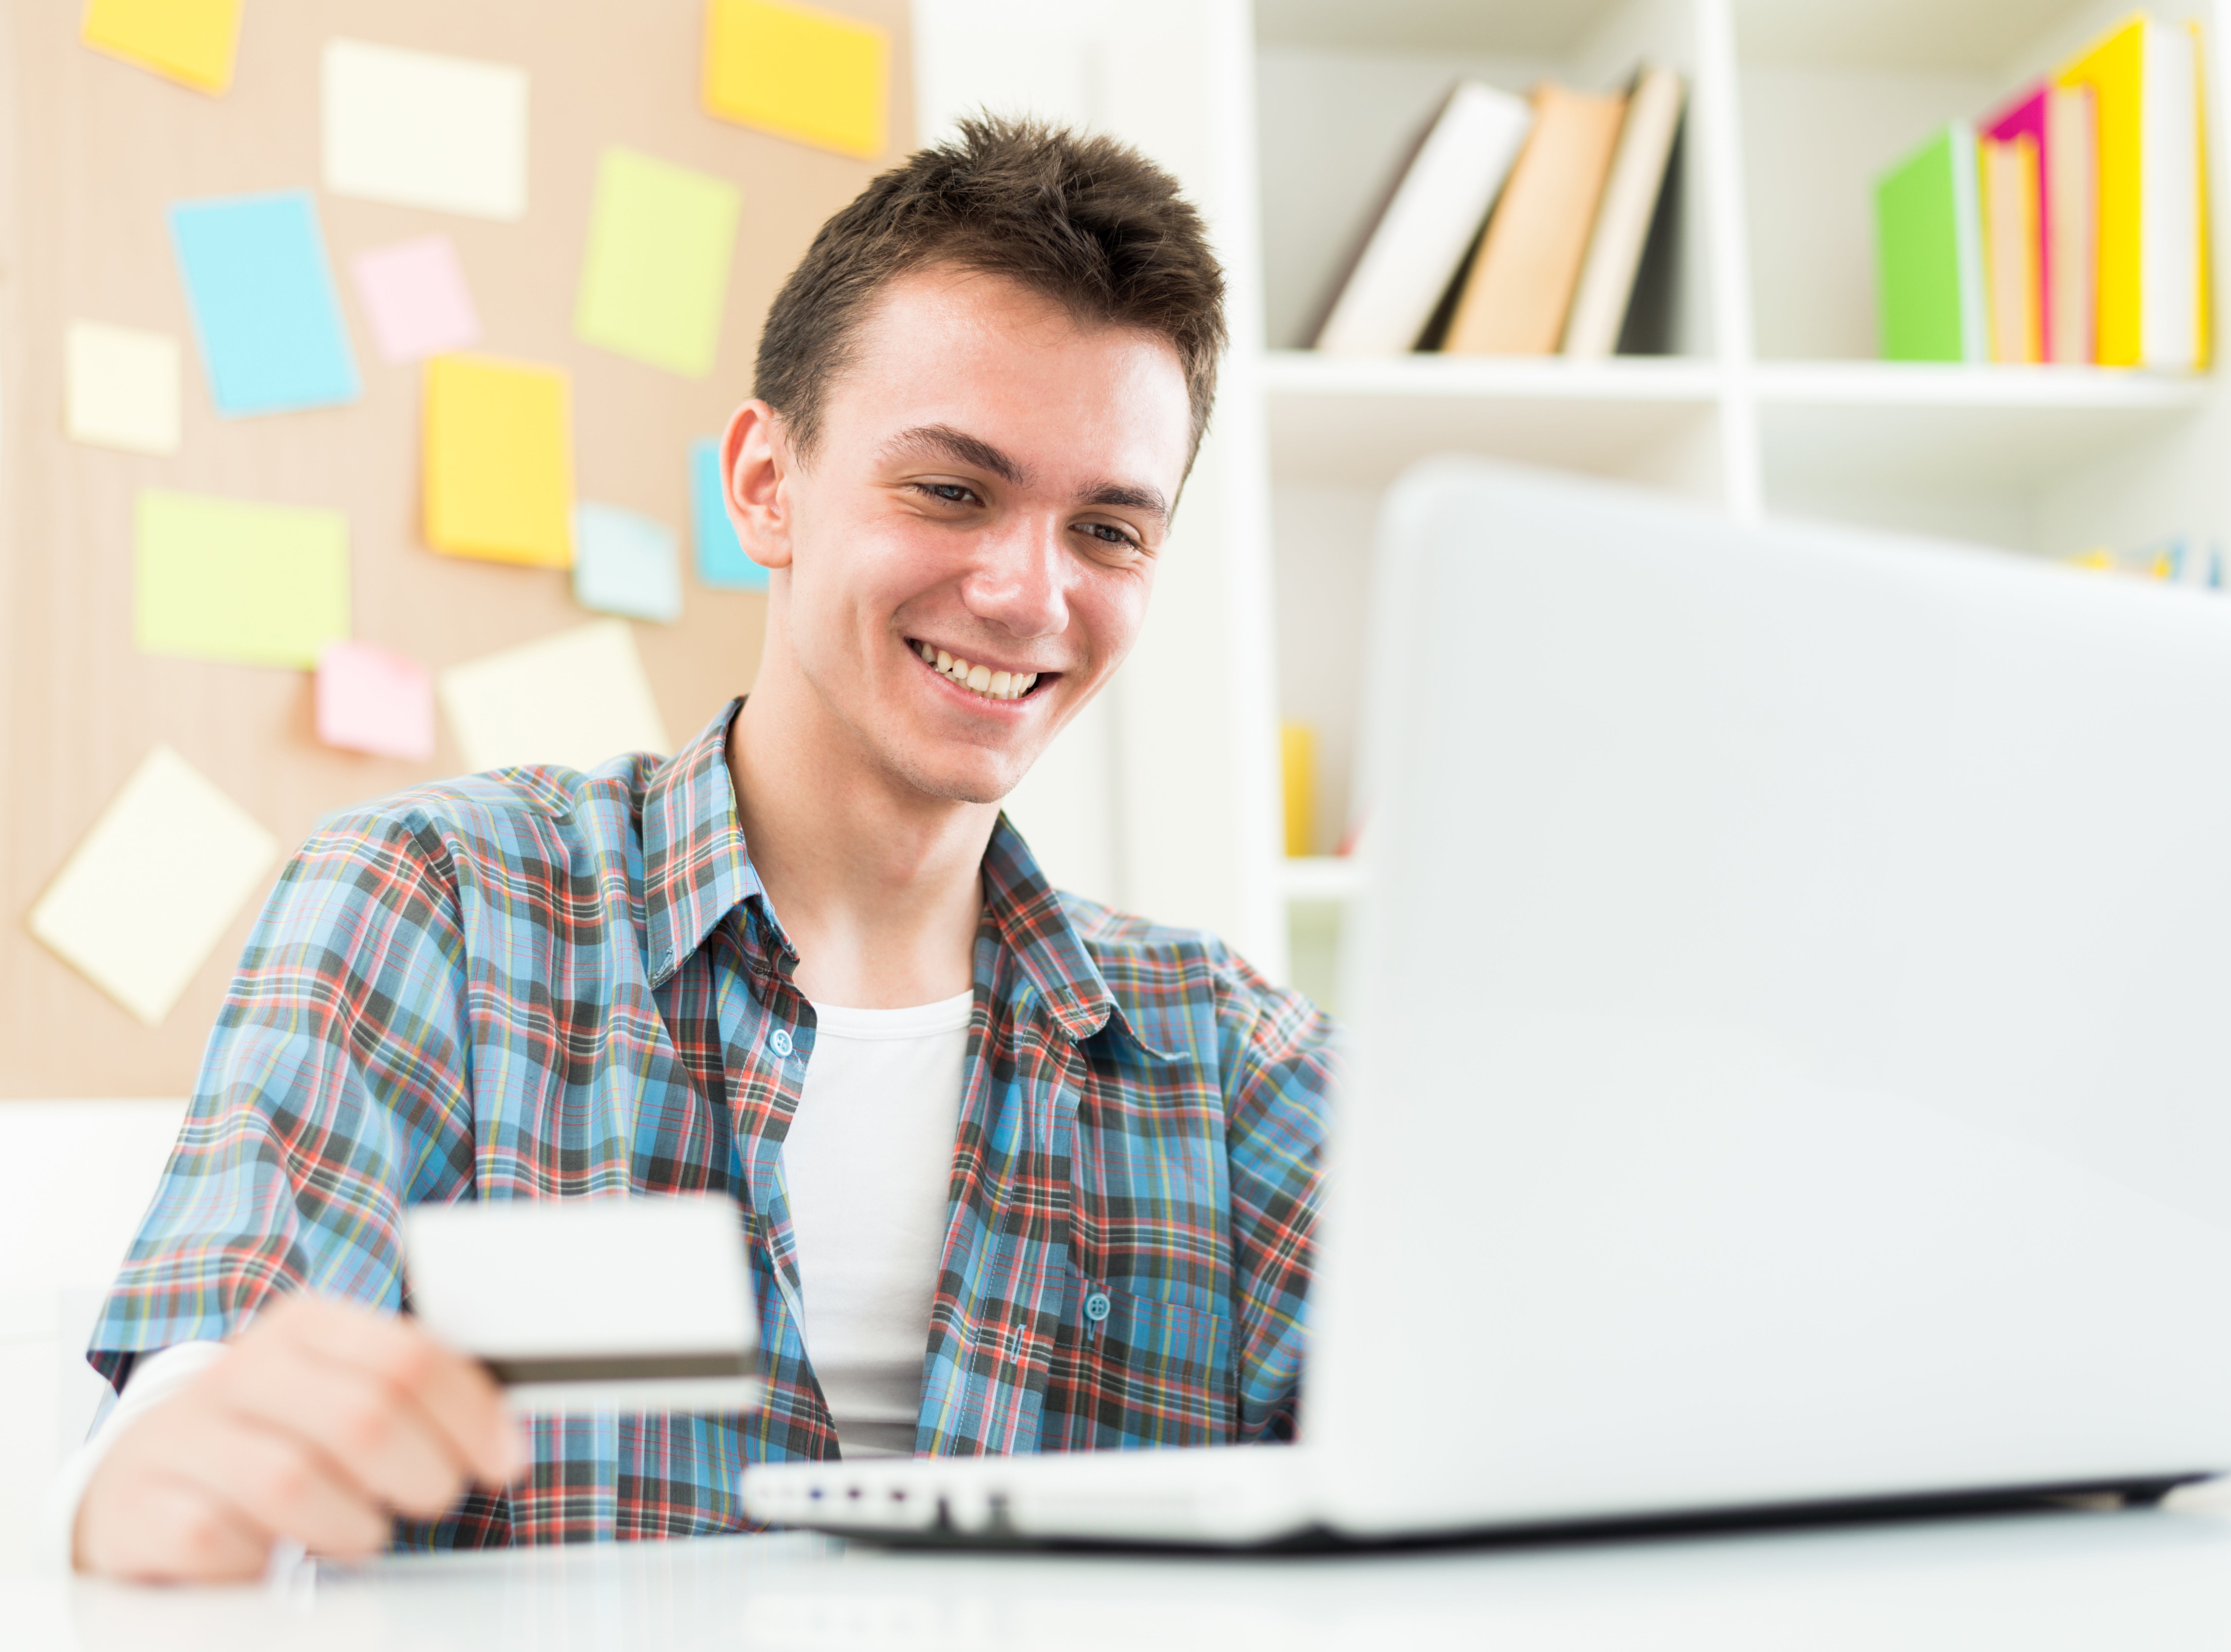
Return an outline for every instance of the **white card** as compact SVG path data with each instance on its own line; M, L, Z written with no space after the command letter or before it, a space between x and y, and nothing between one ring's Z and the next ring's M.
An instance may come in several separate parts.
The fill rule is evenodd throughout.
M268 831L171 749L158 745L126 782L29 915L31 932L151 1027L163 1020L221 939L242 905L259 890L279 850Z
M440 674L440 696L469 771L530 764L557 764L586 771L616 754L635 751L670 752L665 729L626 621L609 620L585 625L514 649L450 668Z
M65 336L65 432L73 440L146 454L168 455L177 451L180 442L180 350L178 341L168 335L81 320L69 323Z
M520 220L527 210L528 74L523 68L337 38L327 42L323 59L324 185L334 194L504 221Z
M726 1195L484 1200L410 1206L404 1220L410 1309L435 1337L483 1362L523 1411L609 1410L721 1413L747 1410L758 1401L758 1333L740 1207Z

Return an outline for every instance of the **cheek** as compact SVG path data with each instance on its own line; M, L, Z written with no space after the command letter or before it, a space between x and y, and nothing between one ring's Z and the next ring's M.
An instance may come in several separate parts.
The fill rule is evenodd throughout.
M1103 678L1120 665L1131 651L1142 628L1154 578L1154 565L1150 560L1137 569L1116 572L1099 571L1070 593L1071 610L1090 640L1092 657L1099 664Z

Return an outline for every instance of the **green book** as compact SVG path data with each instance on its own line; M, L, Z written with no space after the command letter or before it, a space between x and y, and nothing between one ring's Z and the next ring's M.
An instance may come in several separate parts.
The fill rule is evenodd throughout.
M1882 357L1892 360L1980 362L1988 359L1978 191L1978 158L1975 130L1966 122L1954 122L1878 180L1875 193L1878 281Z

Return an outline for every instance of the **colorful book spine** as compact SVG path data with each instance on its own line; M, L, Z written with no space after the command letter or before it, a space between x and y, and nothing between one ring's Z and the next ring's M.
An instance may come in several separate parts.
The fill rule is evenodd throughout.
M2121 25L2072 61L2055 78L2062 87L2087 87L2092 95L2097 132L2097 244L2096 358L2103 365L2189 370L2205 362L2207 331L2202 272L2203 216L2197 34L2192 24L2165 23L2142 14Z
M1979 160L1974 127L1954 121L1878 180L1875 195L1878 287L1882 353L1888 360L1980 362L1988 359L1988 334L1978 195Z

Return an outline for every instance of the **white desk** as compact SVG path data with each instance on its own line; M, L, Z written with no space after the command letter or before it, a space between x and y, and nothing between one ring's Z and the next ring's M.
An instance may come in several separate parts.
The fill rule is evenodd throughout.
M1220 1559L888 1552L796 1534L388 1561L350 1575L307 1568L287 1584L256 1590L154 1591L59 1580L0 1584L0 1641L16 1652L259 1652L283 1648L514 1652L514 1649L750 1649L750 1652L957 1652L1020 1648L1059 1652L1301 1652L1347 1649L1744 1652L2013 1649L2221 1649L2231 1642L2231 1513L2157 1512L2046 1513L1713 1536L1361 1556Z

